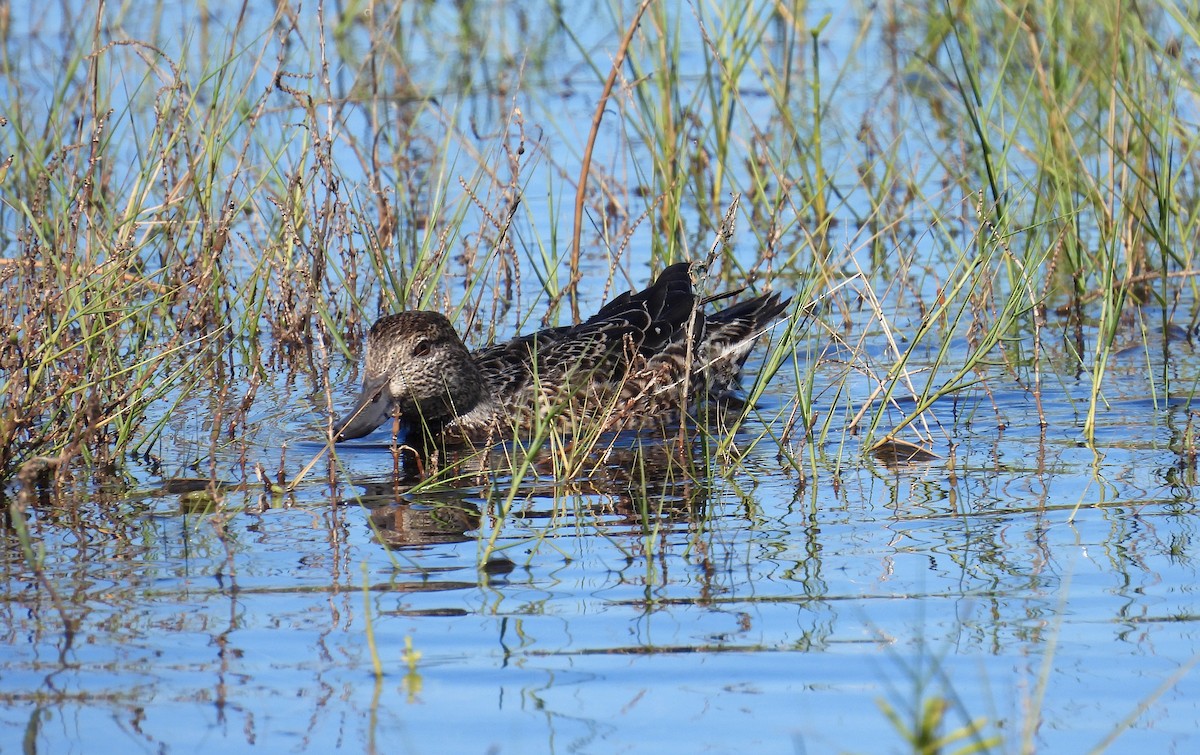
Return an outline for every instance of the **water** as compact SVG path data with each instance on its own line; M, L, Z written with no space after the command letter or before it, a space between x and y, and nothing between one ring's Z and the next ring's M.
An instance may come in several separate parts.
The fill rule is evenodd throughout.
M1124 719L1116 749L1180 750L1191 739L1195 715L1194 495L1176 480L1179 460L1152 438L1114 446L1102 460L1065 438L1014 438L992 430L961 434L955 466L942 462L896 470L850 461L836 487L780 471L772 449L760 446L730 478L631 485L619 469L578 489L529 486L516 505L491 563L481 570L478 533L491 527L499 503L481 488L395 496L381 474L364 507L334 504L319 485L283 501L231 494L226 514L186 514L175 495L105 502L72 513L42 511L34 527L47 551L46 575L79 620L79 633L66 651L48 596L12 549L6 559L4 719L12 743L25 734L44 749L97 752L165 747L170 750L383 748L413 751L746 751L774 752L897 749L898 734L877 706L880 699L901 710L937 693L1016 740L1034 710L1042 717L1032 741L1051 751L1098 744ZM384 452L363 450L342 461L369 478ZM371 674L368 621L385 674L377 683ZM421 655L410 672L403 659L407 640ZM1164 417L1142 405L1133 415ZM965 724L953 707L947 721Z
M549 466L521 485L506 516L507 481L466 479L433 492L396 486L387 449L358 443L317 464L294 494L267 493L246 469L292 478L318 452L324 403L322 379L305 370L268 372L243 433L213 450L211 418L241 400L241 385L222 397L219 377L185 397L150 455L129 460L121 478L80 478L62 497L32 501L26 519L43 566L34 571L10 532L3 552L0 749L53 752L206 751L603 752L904 752L904 726L913 727L927 701L945 700L944 735L979 718L979 738L1000 737L996 750L1078 751L1111 744L1112 751L1179 752L1194 750L1197 730L1196 471L1186 440L1191 414L1185 401L1147 395L1147 371L1170 377L1179 397L1200 378L1200 359L1186 339L1161 338L1163 352L1122 355L1107 377L1095 449L1083 443L1088 376L1073 374L1065 345L1051 342L1041 396L1049 424L1038 427L1034 397L999 363L981 375L987 382L939 402L931 412L934 462L892 466L873 460L846 426L844 385L859 404L876 386L860 372L845 369L852 348L822 353L836 327L809 326L798 353L812 355L781 371L736 440L747 454L736 463L714 459L704 474L684 474L666 446L622 453L569 483L556 481ZM590 75L563 76L580 63L552 56L521 103L531 124L565 101L553 122L584 128L597 90ZM774 443L797 394L795 377L813 375L818 413L836 417L827 442ZM866 311L851 315L846 338L873 362L886 364L886 342ZM525 234L547 224L556 179L538 175ZM330 368L339 408L353 400L356 364L335 354ZM213 477L231 485L219 501L186 493L184 479ZM836 17L831 52L849 58L855 10ZM888 303L892 323L919 323L920 309L895 292ZM496 100L468 98L464 117L485 112ZM430 77L449 90L463 81L439 69ZM597 305L602 281L591 278L583 298ZM924 350L910 366L918 375L937 355ZM248 365L236 359L223 369L244 380ZM540 297L532 293L513 317L525 318ZM861 107L850 102L839 113L850 123ZM447 10L436 4L424 10L440 22ZM951 354L965 358L969 345L955 341ZM575 133L553 137L578 149ZM562 56L574 48L550 34ZM584 42L607 50L608 37Z

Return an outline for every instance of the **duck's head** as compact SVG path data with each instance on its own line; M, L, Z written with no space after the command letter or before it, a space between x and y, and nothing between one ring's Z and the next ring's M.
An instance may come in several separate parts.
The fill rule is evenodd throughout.
M436 312L410 311L380 318L369 331L362 391L354 407L334 425L335 441L359 438L371 432L390 418L397 417L406 428L422 429L435 434L448 422L476 406L486 394L483 378L467 349L447 318Z

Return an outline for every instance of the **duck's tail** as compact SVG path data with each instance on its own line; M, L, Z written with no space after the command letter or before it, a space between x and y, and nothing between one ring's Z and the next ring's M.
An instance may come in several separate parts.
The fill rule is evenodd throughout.
M783 314L791 303L791 299L781 299L779 293L771 293L743 301L707 316L703 338L700 347L701 362L710 397L717 399L736 398L740 394L742 369L757 338L765 332L771 324Z

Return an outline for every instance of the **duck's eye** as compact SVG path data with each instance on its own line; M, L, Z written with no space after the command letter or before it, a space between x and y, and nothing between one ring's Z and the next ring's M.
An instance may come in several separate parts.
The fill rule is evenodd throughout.
M419 358L426 356L432 351L432 342L427 339L422 339L415 342L412 352L413 357Z

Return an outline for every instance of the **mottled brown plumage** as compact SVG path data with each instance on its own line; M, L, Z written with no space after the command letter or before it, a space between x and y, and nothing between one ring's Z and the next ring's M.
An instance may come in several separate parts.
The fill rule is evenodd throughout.
M492 442L530 430L545 421L568 431L586 428L603 432L641 429L673 423L698 399L728 397L739 388L741 368L755 340L790 304L776 293L756 297L711 314L702 312L706 303L737 294L733 292L702 300L693 293L688 262L669 266L648 289L615 297L584 323L544 330L470 353L447 318L435 312L411 311L383 317L369 330L363 388L355 407L334 426L338 441L364 436L394 416L407 431L420 433L426 443Z

